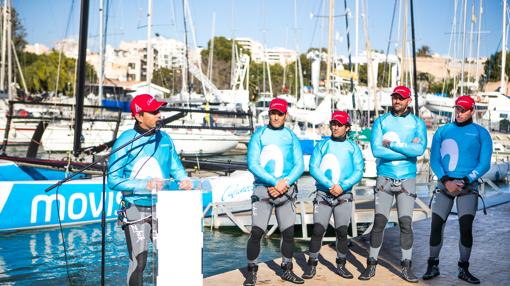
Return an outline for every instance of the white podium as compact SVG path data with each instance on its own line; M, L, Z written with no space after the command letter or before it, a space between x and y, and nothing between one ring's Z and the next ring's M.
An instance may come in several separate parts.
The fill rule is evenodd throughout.
M202 191L159 191L156 205L157 215L157 224L158 232L156 242L158 266L157 277L156 281L158 285L184 285L188 286L203 285L202 262L203 235L202 228Z

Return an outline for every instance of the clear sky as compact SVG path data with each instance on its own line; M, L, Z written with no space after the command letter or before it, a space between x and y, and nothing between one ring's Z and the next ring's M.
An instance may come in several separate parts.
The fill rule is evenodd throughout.
M268 48L285 47L303 52L310 47L327 46L327 20L310 15L328 15L329 0L188 0L190 8L198 46L205 46L212 35L213 12L216 16L215 35L229 37L249 37L264 43ZM26 30L28 43L40 43L52 47L56 41L67 36L77 38L79 23L80 0L11 0ZM417 49L423 45L428 45L434 53L448 56L455 3L462 7L462 0L414 0L416 44ZM117 47L120 41L142 40L147 38L147 0L103 0L109 3L108 28L108 44ZM402 0L366 0L368 8L368 33L372 48L386 51L395 1L397 2L390 52L394 51L395 44L401 45L400 39L403 31L403 16L399 17L399 10ZM168 38L175 38L182 41L184 36L182 0L153 0L153 32ZM483 0L483 7L480 55L487 56L501 49L503 1L499 0ZM99 0L90 0L89 35L88 48L96 51L98 46L99 8ZM345 17L340 16L335 19L335 45L337 53L346 54L347 44ZM347 6L350 11L349 22L351 34L350 41L354 53L354 44L355 0L347 0ZM363 0L359 0L359 52L364 50L362 7ZM468 33L470 32L471 6L474 1L476 18L478 18L480 0L472 0L467 0L468 14L466 23ZM335 0L335 15L345 14L344 0ZM465 54L469 54L469 34L467 35ZM476 57L476 40L473 41L472 55ZM410 39L410 20L408 20L409 37ZM479 30L477 20L474 31ZM462 18L457 12L457 19Z

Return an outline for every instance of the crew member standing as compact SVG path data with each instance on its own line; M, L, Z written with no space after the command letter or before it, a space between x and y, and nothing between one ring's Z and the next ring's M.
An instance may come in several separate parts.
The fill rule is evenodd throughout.
M276 217L281 235L281 246L282 262L281 266L283 270L282 279L301 285L305 281L292 271L293 267L294 228L296 212L293 205L298 191L294 185L304 170L303 156L299 141L295 134L289 128L283 127L287 116L287 101L275 97L270 103L269 112L269 125L258 128L251 138L248 147L248 168L255 178L252 200L252 227L247 246L248 271L244 285L255 285L258 267L255 261L259 255L261 239L265 233L273 208L275 208Z
M439 256L442 245L444 227L453 205L456 200L460 234L459 244L460 258L458 264L458 278L473 284L479 284L480 280L469 272L469 260L473 243L472 226L478 205L478 179L486 173L490 168L492 152L492 140L488 131L481 126L473 122L472 116L475 112L475 101L469 96L460 96L455 102L455 121L439 128L434 135L432 142L430 164L433 171L439 180L432 204L432 216L430 240L430 255L427 270L423 277L426 281L440 275L438 266L439 262Z

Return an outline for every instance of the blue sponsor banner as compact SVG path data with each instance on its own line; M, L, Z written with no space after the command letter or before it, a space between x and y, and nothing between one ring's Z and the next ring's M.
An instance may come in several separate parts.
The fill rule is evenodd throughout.
M58 196L54 190L48 193L43 192L45 189L53 184L53 182L39 182L35 183L23 182L0 182L0 230L9 230L42 227L46 227L58 225L58 214L63 224L71 224L91 222L101 220L102 204L102 186L101 182L97 183L91 182L75 181L59 187ZM116 210L118 209L122 194L106 188L106 211L107 219L116 217Z
M0 231L36 228L58 226L58 214L62 224L77 224L97 221L101 221L102 203L102 181L80 180L75 180L59 187L57 196L56 188L47 193L43 191L57 181L7 182L0 182ZM117 217L116 210L120 209L119 205L122 198L122 193L106 188L106 219L113 219ZM206 181L201 182L203 189L203 203L204 209L212 200L212 194L210 184ZM178 190L177 183L173 182L171 187L166 190ZM193 180L195 189L199 187L197 184L198 180Z

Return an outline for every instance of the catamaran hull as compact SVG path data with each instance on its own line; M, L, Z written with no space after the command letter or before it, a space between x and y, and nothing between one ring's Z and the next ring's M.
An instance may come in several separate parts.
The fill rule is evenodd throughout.
M97 222L101 220L102 204L102 178L86 179L74 180L63 185L58 188L58 195L55 189L46 194L44 190L58 181L54 180L34 181L6 181L0 182L0 231L14 231L28 229L46 228L58 226L60 217L62 225L73 225ZM212 203L239 201L250 199L253 189L253 175L247 171L237 171L228 177L220 176L200 179L203 196L202 200L204 209ZM106 188L106 218L110 220L118 218L116 212L119 208L122 193Z

